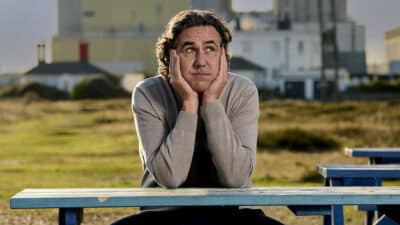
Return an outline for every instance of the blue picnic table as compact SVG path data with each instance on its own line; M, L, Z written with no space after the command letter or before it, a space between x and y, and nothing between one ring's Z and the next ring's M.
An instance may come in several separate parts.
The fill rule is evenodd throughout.
M324 177L324 185L333 187L342 186L381 186L381 179L400 179L400 165L393 164L379 165L358 165L340 164L328 165L320 164L317 168L319 173ZM322 214L324 217L324 225L329 225L331 224L340 225L344 224L343 219L343 207L337 205L330 208L330 213ZM370 225L373 223L374 217L380 215L375 215L376 206L370 204L366 205L359 204L358 206L359 210L367 211L366 216L365 224Z
M397 212L400 208L400 187L255 187L251 188L235 189L213 188L184 188L174 189L152 188L93 188L71 189L26 189L18 193L11 198L10 205L10 209L26 209L59 208L59 225L79 225L83 218L84 208L127 207L152 206L216 206L220 205L231 206L243 205L241 206L272 205L294 206L302 203L303 207L326 206L338 206L347 205L370 204L382 206L388 209L388 214L380 219L378 225L400 225L400 219L397 215Z
M345 151L345 155L352 157L364 157L369 158L369 159L370 164L381 164L400 163L400 148L345 148L344 153Z

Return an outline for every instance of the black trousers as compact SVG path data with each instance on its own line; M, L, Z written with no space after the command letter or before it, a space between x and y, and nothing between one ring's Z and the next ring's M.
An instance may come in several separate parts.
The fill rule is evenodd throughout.
M162 211L142 211L138 213L121 219L113 223L112 225L134 225L157 224L180 225L229 225L233 224L254 225L283 225L282 223L265 215L261 209L250 209L248 208L240 209L236 207L184 207L186 208Z

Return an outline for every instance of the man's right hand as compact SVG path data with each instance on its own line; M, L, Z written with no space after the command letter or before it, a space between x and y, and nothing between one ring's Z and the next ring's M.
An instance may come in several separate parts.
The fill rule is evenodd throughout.
M172 86L181 97L183 100L182 110L188 112L197 113L198 111L199 104L198 93L193 90L188 83L183 77L181 73L180 66L179 56L177 54L176 50L171 50L170 53L169 76L170 77L169 81Z

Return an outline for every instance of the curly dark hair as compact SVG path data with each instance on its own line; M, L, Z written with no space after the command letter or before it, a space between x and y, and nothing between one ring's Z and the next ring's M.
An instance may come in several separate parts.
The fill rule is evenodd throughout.
M176 40L180 33L184 30L191 27L196 26L205 26L209 25L214 27L220 35L221 39L221 45L224 47L228 64L230 57L228 51L228 45L232 40L232 35L230 30L227 24L218 16L214 12L210 11L202 10L184 10L177 13L168 23L164 32L160 36L157 41L156 46L156 54L158 61L158 72L165 76L168 75L169 66L170 60L169 53L170 49L174 49L176 46Z

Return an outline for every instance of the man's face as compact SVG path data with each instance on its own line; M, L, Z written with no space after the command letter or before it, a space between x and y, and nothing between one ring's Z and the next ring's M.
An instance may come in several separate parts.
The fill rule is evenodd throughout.
M193 90L199 93L203 92L208 88L211 83L217 76L219 70L221 50L221 38L215 27L206 25L208 26L196 26L188 28L182 31L177 38L177 51L180 61L180 67L183 78L187 81Z

